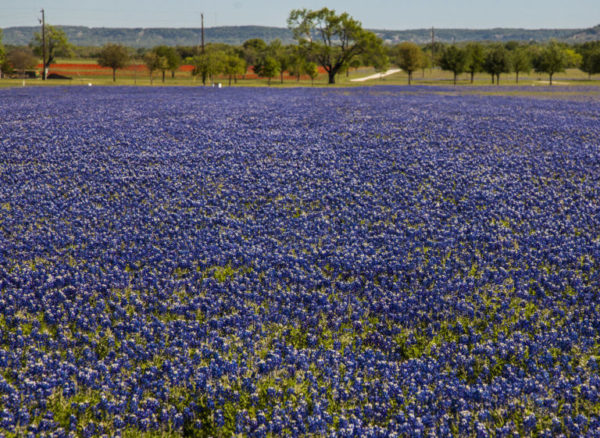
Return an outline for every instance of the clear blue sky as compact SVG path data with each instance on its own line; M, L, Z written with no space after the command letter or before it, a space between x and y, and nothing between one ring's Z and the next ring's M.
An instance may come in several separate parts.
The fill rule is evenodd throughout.
M585 28L600 24L600 0L361 0L332 0L326 1L300 0L214 0L210 1L200 0L0 0L0 28L14 26L37 25L41 7L45 9L48 23L63 25L82 25L92 27L200 27L200 13L204 12L206 27L233 25L259 25L285 27L289 11L298 8L318 9L326 6L339 12L346 11L368 28L401 30L428 27L482 28L505 27L532 28Z

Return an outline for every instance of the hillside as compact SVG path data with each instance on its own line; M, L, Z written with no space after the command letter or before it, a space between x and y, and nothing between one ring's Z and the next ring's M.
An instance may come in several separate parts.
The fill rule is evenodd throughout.
M569 37L569 42L582 42L595 41L600 40L600 25L596 26L574 34Z
M100 46L108 42L116 42L132 47L151 47L162 44L173 46L178 45L199 45L201 30L197 28L94 28L79 26L59 26L64 29L70 41L77 46ZM590 29L512 29L508 28L486 29L435 29L436 40L445 42L480 41L547 41L552 38L567 41L587 41L591 39L600 39L600 25ZM268 42L277 38L286 44L293 42L292 33L285 28L258 26L224 26L205 28L205 41L238 45L251 38L261 38ZM420 43L425 43L431 40L431 29L418 29L414 30L372 30L387 42L391 43L408 40ZM31 41L34 33L39 31L39 27L10 27L4 29L4 43L10 45L26 45Z

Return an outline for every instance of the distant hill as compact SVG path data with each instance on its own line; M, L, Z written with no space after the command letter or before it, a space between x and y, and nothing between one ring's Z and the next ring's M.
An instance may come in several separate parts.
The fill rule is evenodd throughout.
M65 31L71 43L80 46L100 46L108 42L119 43L135 48L150 47L163 44L171 46L182 45L188 46L200 44L201 32L199 28L92 28L80 26L59 26ZM536 41L541 42L553 39L565 41L586 41L600 39L600 25L590 29L511 29L507 28L485 29L435 29L436 40L445 42L484 41ZM293 42L292 33L286 28L258 26L224 26L205 28L205 42L217 42L238 45L251 38L260 38L268 42L277 38L286 44ZM431 29L417 29L415 30L372 30L387 42L413 41L419 43L431 42ZM32 40L34 32L39 32L39 27L10 27L4 29L4 43L10 45L26 45Z
M595 41L600 40L600 25L575 33L568 38L568 42L582 42Z

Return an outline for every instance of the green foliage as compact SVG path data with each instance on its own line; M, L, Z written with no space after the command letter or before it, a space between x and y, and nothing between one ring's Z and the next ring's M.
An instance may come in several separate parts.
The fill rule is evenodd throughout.
M152 83L153 77L153 72L157 70L166 70L168 67L167 59L163 57L158 55L153 51L145 54L143 58L144 62L150 73L151 84Z
M580 65L580 69L584 72L591 76L591 75L600 73L600 44L597 45L584 48L581 52L582 60Z
M303 69L304 73L306 73L311 79L311 84L315 85L314 84L314 80L318 75L318 67L316 63L312 62L308 62L304 64Z
M268 83L270 86L271 79L279 73L280 69L279 64L275 58L271 56L266 56L261 59L259 59L254 67L255 73L259 76L268 78Z
M292 31L299 44L305 48L310 57L312 57L327 71L330 84L334 84L336 75L351 63L355 57L377 53L383 53L383 45L381 40L373 33L362 28L361 24L346 13L337 15L335 11L326 8L314 11L306 9L291 10L288 20L288 26Z
M411 84L412 78L412 73L423 65L425 57L422 51L418 45L412 42L404 42L396 46L392 51L393 63L408 73L408 83Z
M231 85L232 78L236 77L238 75L243 75L246 70L246 65L245 61L241 58L234 54L229 54L224 57L223 62L223 73L229 76L229 85Z
M9 51L6 57L6 61L10 68L16 71L24 71L32 69L36 67L38 61L30 48L26 47L22 48L16 48Z
M511 64L510 55L507 49L502 45L497 45L489 50L486 55L483 67L485 71L496 78L498 86L500 82L500 74L511 72Z
M72 57L73 53L73 47L69 41L63 29L46 24L45 29L46 59L42 60L46 69L55 61L56 57ZM34 33L34 40L29 44L36 56L43 56L43 39L41 33Z
M529 73L532 67L531 62L531 55L529 51L525 48L521 47L517 47L511 52L510 57L511 62L513 71L516 73L516 81L518 84L519 73L526 72L524 73Z
M181 64L181 58L179 54L175 48L162 45L154 48L152 51L154 53L160 58L165 60L159 64L156 68L162 71L162 82L165 83L165 72L168 70L172 71L174 77L174 72Z
M564 48L560 46L557 42L553 41L539 52L533 61L533 65L536 72L543 73L547 73L549 76L549 82L552 86L552 78L555 73L564 71L567 66L569 61L568 56Z
M3 33L1 28L0 31L0 65L4 63L5 59L5 49L2 43L2 39Z
M226 60L226 56L224 52L217 50L211 48L197 56L193 57L191 61L194 68L192 72L192 75L201 77L203 85L206 85L206 80L223 71Z
M99 56L97 62L99 66L112 68L113 72L113 81L116 81L116 70L124 68L129 62L129 55L127 50L124 46L116 44L106 44L102 49Z
M267 49L267 45L264 40L258 38L254 38L248 40L243 43L242 47L243 57L246 62L247 66L254 66L260 57L264 56Z
M463 49L460 48L455 45L452 45L445 48L439 60L440 67L444 70L453 72L454 76L454 84L456 84L457 76L465 71L467 64L468 59L467 52Z
M474 42L467 44L465 49L467 53L467 62L466 69L471 75L471 83L475 82L474 81L474 74L484 71L485 55L485 50L481 43Z

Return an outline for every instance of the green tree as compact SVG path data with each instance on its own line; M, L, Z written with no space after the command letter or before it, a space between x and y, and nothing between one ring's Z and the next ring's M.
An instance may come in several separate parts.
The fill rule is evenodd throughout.
M511 69L510 55L507 49L502 45L497 45L489 50L485 57L484 66L483 65L485 71L492 76L492 80L496 77L496 84L500 85L500 75L503 73L509 73Z
M155 47L152 51L159 57L163 58L167 61L159 67L162 73L162 82L165 83L165 74L167 70L170 70L172 74L172 78L174 78L176 69L181 65L181 58L179 54L175 48L163 45Z
M361 24L346 13L337 15L334 10L323 8L315 11L304 9L292 10L288 19L288 26L292 31L296 40L306 49L309 56L313 57L327 71L329 84L334 84L336 75L351 63L353 58L375 51L383 51L382 41L373 33L362 28Z
M283 46L279 39L275 39L267 46L266 53L277 61L279 65L280 82L283 83L284 72L290 68L290 51L287 47Z
M245 60L247 69L254 66L261 57L263 57L267 49L267 45L261 38L255 38L245 41L242 46L243 58Z
M162 70L166 69L168 65L166 58L158 55L153 51L152 51L145 54L143 58L145 64L149 71L150 75L150 80L152 86L153 83L153 72L157 70Z
M522 47L517 47L510 53L510 57L512 68L516 75L516 82L518 85L519 79L519 73L529 73L532 67L531 64L531 56L528 50Z
M556 73L564 71L569 62L567 54L563 48L557 43L553 41L540 51L533 61L533 65L536 72L541 73L545 73L549 75L549 85L552 85L553 75Z
M2 43L2 29L0 29L0 67L2 67L0 70L0 79L2 76L2 71L4 71L4 66L6 62L5 49Z
M467 62L466 69L470 74L470 81L472 85L474 82L474 77L475 73L479 73L484 71L485 53L483 46L480 43L474 42L466 45L465 49L467 53Z
M6 58L6 63L9 68L17 72L23 73L28 70L35 69L38 62L38 60L35 56L30 48L26 47L19 47L11 50L7 53Z
M587 73L590 79L592 75L600 73L600 45L595 47L584 50L582 54L582 61L580 67L583 72Z
M71 57L73 53L73 48L68 39L65 33L62 29L46 24L45 27L45 31L46 59L42 59L43 70L42 79L46 80L46 73L49 68L55 61L56 57ZM35 55L43 58L44 53L43 46L43 39L41 33L35 33L33 41L30 45Z
M403 42L394 48L392 52L392 60L394 64L408 73L408 84L411 85L413 72L419 69L423 63L424 54L419 46L412 42Z
M230 55L226 55L223 61L223 73L227 75L229 82L229 86L231 86L232 78L235 79L239 75L243 75L246 70L246 66L245 61L241 58L233 54L228 54Z
M291 75L296 76L298 82L300 79L300 77L303 73L303 69L306 63L306 57L301 47L296 45L290 47L289 54L289 64L288 68Z
M458 75L464 72L466 68L467 62L467 55L466 51L454 45L446 47L443 51L439 59L439 64L442 69L447 71L451 71L454 75L454 85L456 85Z
M212 79L214 75L220 73L224 70L225 56L224 52L213 48L207 50L199 55L192 58L192 64L194 68L191 75L197 76L201 76L202 84L206 85L206 79Z
M109 44L104 45L97 60L98 65L111 68L113 73L113 82L116 82L116 73L117 69L121 69L127 66L129 62L129 54L126 48L122 45L109 43Z
M271 86L271 79L276 76L279 72L279 64L276 59L271 56L266 56L258 60L254 68L255 73L260 77L264 77L268 79L268 85Z
M311 79L311 85L314 86L314 79L316 79L319 73L317 64L313 62L308 62L304 64L303 68L303 72L307 74Z

